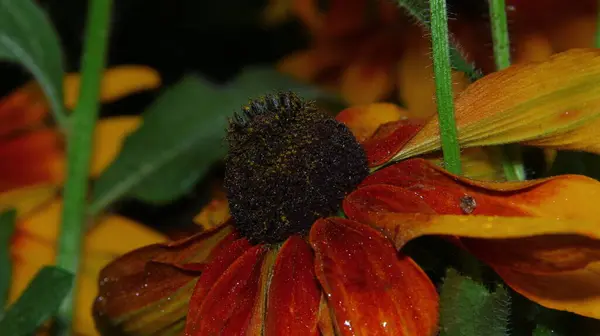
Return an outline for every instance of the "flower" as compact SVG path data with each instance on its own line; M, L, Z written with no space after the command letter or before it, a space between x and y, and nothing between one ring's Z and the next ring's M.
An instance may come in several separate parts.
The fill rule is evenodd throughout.
M372 334L433 335L437 333L438 296L434 285L417 264L400 251L407 241L423 235L443 235L490 265L514 290L545 306L600 318L599 282L600 235L594 195L600 195L600 182L583 176L569 175L522 182L487 182L456 176L427 160L411 157L440 150L437 117L425 121L409 118L409 112L383 104L347 109L336 118L352 130L356 143L350 141L340 124L317 114L310 105L284 95L255 101L228 128L231 151L227 160L225 184L232 216L215 228L180 241L148 246L128 253L103 269L99 281L100 293L94 305L95 321L102 334L141 335L182 332L188 335L225 334L307 335L316 334ZM551 148L568 148L600 153L600 142L593 132L600 121L600 91L594 83L600 76L600 52L593 50L575 50L555 56L546 62L515 66L485 77L468 88L456 99L456 116L461 146L470 147L516 142ZM365 159L373 172L365 178L360 164ZM335 202L340 203L346 218L335 216Z
M14 302L21 294L40 267L54 263L62 205L58 192L64 179L63 173L65 156L61 132L45 120L48 115L49 107L41 90L36 82L30 82L0 100L0 211L14 207L17 211L16 230L11 242L12 276L8 303ZM94 227L86 234L80 276L77 283L76 306L74 329L78 335L97 335L88 309L98 292L95 285L100 269L113 259L129 250L149 244L166 241L164 236L122 216L108 215L98 218L94 223ZM101 119L96 128L90 177L98 177L116 156L125 137L140 125L140 117L127 116ZM158 87L161 78L154 70L139 66L120 66L106 70L102 80L101 97L102 102L110 102L134 92ZM70 110L75 106L79 88L79 74L67 74L64 81L65 104Z

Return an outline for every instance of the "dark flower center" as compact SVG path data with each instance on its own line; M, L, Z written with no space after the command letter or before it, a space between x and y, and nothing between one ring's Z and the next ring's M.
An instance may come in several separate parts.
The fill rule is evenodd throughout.
M230 121L228 131L229 153L226 159L225 186L232 216L238 230L253 243L278 243L294 234L307 232L316 219L337 213L344 196L369 174L365 152L347 127L318 110L312 102L304 101L293 93L279 93L254 100Z

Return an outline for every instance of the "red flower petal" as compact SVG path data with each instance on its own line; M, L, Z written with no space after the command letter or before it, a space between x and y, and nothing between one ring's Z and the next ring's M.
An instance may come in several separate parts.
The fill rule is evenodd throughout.
M187 322L195 326L188 326L189 330L196 330L192 335L244 335L249 326L253 310L257 300L260 284L262 265L265 254L268 250L262 244L249 249L226 270L213 286L200 307L198 312L190 312L198 319Z
M375 167L383 164L390 160L396 153L418 133L424 125L423 121L412 119L407 119L388 123L381 125L372 137L365 141L363 144L364 149L367 155L368 163L369 167Z
M395 248L382 234L368 226L340 218L317 220L310 232L310 242L316 253L315 267L317 276L326 293L329 305L333 310L337 326L343 335L367 334L372 335L384 334L409 335L434 335L437 331L438 307L438 296L434 286L423 271L409 258L398 254Z
M206 266L195 287L194 292L190 300L188 311L185 335L194 335L198 325L197 322L201 319L200 312L200 308L206 296L215 283L219 278L231 265L234 262L251 247L248 241L244 238L222 244L222 246L212 259L212 261Z
M320 293L314 272L313 255L311 249L303 239L298 236L292 236L283 244L276 259L269 289L266 317L266 328L265 335L269 336L274 335L296 335L300 336L319 335L317 327Z

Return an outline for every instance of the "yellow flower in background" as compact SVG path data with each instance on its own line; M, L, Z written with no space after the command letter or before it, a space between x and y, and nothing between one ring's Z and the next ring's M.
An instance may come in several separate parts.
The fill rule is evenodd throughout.
M13 276L9 297L9 304L15 301L41 266L54 263L61 215L62 201L58 193L64 179L65 157L64 139L60 131L47 122L49 107L41 90L36 83L29 83L0 100L0 210L16 207L18 216L15 234L10 248L13 261ZM90 312L93 301L97 293L96 283L100 269L116 257L136 247L167 240L163 235L122 216L108 215L97 218L85 238L81 269L76 289L77 297L74 331L79 335L97 335ZM99 121L96 127L90 178L98 177L117 155L126 136L139 126L141 118L133 116L107 118ZM102 81L101 102L110 102L135 92L156 88L160 85L160 77L153 69L140 66L120 66L106 70ZM79 88L79 74L68 74L64 80L65 103L70 110L75 106Z

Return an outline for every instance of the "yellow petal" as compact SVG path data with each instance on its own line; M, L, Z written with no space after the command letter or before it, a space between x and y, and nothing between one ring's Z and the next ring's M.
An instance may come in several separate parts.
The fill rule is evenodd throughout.
M504 172L500 150L500 148L496 147L485 148L481 147L463 149L461 153L461 160L463 172L462 176L476 180L493 181L505 181L506 179ZM433 154L425 158L441 167L444 167L442 155L441 154Z
M578 49L555 55L548 62L514 65L504 70L489 75L471 85L455 101L457 128L461 147L472 147L520 142L526 144L562 149L576 149L600 153L600 137L596 136L600 121L600 51L591 49ZM440 140L438 120L435 116L423 128L392 160L398 160L440 149Z
M139 224L120 216L109 216L99 219L95 226L85 237L83 257L80 277L77 284L75 323L75 331L84 335L97 335L91 316L91 309L93 301L97 293L97 280L100 269L118 256L136 248L166 240L163 236ZM18 221L14 240L11 249L14 265L9 299L12 303L20 294L41 266L54 263L56 241L58 234L62 205L60 201L56 201L37 211L32 215Z
M37 185L24 188L16 189L0 193L0 211L1 211L13 208L17 210L18 218L25 216L42 206L56 196L59 189L56 185Z
M154 70L145 66L129 65L121 65L106 70L103 75L101 85L100 100L103 102L111 102L130 94L146 90L157 88L161 83L160 75ZM64 82L64 93L65 105L70 109L74 108L78 99L80 83L80 75L76 73L66 75Z
M93 178L98 177L116 157L119 153L126 137L138 128L141 122L141 117L135 116L122 116L103 119L96 124L93 152L90 174Z

